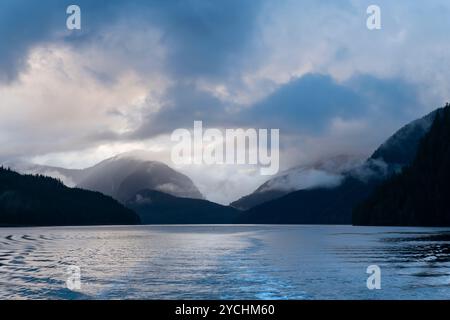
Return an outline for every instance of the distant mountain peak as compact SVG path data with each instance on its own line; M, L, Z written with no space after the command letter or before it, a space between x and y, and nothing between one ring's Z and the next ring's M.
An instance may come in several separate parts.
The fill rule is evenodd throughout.
M40 174L60 179L67 185L71 187L77 187L88 190L97 191L110 196L122 202L126 201L138 191L144 189L151 189L171 194L175 196L180 197L203 199L202 195L190 178L159 161L151 160L152 153L140 150L130 152L122 153L104 160L91 167L76 170L26 163L11 164L11 167L22 173L35 174Z
M236 208L247 210L243 215L241 223L351 223L353 207L367 198L374 188L390 177L404 171L405 166L410 165L415 157L421 140L429 131L437 114L441 114L442 108L434 111L423 117L408 124L400 129L388 139L364 162L340 173L341 181L336 185L324 185L287 192L273 189L265 192L256 192L237 201L232 204ZM264 184L259 190L264 190Z
M262 203L278 198L291 192L318 187L333 187L339 185L343 178L342 174L350 170L364 162L363 156L338 154L330 157L313 161L309 163L286 170L280 173L260 186L252 193L239 199L231 204L234 207L243 210L245 210Z
M111 196L123 202L127 200L140 190L145 189L150 189L165 192L180 197L195 198L202 199L202 195L190 178L183 174L178 172L161 162L148 159L143 152L134 152L130 153L120 154L105 160L94 166L87 169L88 173L84 179L79 182L78 186L89 190L96 190Z

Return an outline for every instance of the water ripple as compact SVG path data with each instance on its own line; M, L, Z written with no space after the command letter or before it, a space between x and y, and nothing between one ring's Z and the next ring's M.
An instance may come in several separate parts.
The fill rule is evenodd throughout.
M142 226L138 227L35 228L0 229L0 298L15 299L247 299L420 299L441 299L450 297L450 231L420 228L363 228L343 226ZM366 289L366 267L377 263L382 269L383 289L376 293ZM81 267L81 289L76 292L69 290L66 285L68 267L73 265Z

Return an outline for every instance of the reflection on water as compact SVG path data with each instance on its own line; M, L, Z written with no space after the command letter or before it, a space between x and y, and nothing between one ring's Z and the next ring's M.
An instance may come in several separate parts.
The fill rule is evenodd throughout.
M60 228L0 228L0 298L7 299L186 299L448 299L450 295L450 230L429 228L381 228L338 226L142 226L138 227L82 227ZM373 264L379 265L382 271L381 290L368 290L366 286L366 267ZM73 265L81 267L81 288L77 293L66 289L67 267Z

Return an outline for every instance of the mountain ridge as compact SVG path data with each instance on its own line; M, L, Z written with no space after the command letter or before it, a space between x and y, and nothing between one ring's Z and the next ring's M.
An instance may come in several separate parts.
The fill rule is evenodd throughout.
M147 159L141 155L140 157L135 157L133 153L123 153L103 160L93 166L82 169L69 169L58 167L26 163L21 162L15 163L6 163L6 165L23 174L40 174L62 180L67 186L80 188L93 191L97 191L110 196L122 202L126 201L137 192L147 188L162 191L176 196L203 199L203 196L189 177L173 169L168 165L161 162Z
M417 153L412 163L401 172L393 176L378 187L371 196L354 209L353 216L353 224L358 225L405 226L450 226L450 213L449 209L450 189L448 182L450 178L450 105L446 104L444 108L439 110L428 133L421 139Z
M125 202L126 206L134 210L140 217L143 224L231 224L235 222L239 213L236 209L205 200L200 199L184 198L177 197L162 192L146 189L140 191L132 198Z
M315 187L332 186L341 183L341 174L362 161L361 156L337 155L332 157L319 160L311 163L286 170L262 184L253 192L231 203L230 205L241 210L247 210L268 201L276 199L293 192L304 189L310 189Z
M9 169L0 168L0 225L19 226L55 226L78 225L106 225L129 224L140 224L140 219L134 212L113 199L98 192L66 187L61 181L48 177L36 175L22 175Z
M245 211L238 222L245 223L282 223L315 224L352 224L352 213L355 206L366 199L377 186L391 176L400 172L416 151L418 143L427 132L425 129L430 127L430 122L441 109L437 109L423 117L413 121L399 129L383 144L361 165L343 173L342 183L337 186L328 188L320 187L295 191L276 199L265 202ZM408 152L399 154L393 149L391 153L389 148L395 148L410 141L412 147ZM394 162L385 162L390 160Z

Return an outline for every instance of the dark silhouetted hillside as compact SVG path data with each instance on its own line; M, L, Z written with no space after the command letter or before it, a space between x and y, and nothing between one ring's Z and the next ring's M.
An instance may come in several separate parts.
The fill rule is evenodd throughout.
M55 226L78 225L103 225L136 224L140 222L139 217L132 211L126 208L111 198L100 193L78 189L72 189L65 186L58 180L43 176L21 175L8 169L0 168L0 225L21 226Z
M358 201L362 201L370 192L373 188L372 184L365 183L355 178L347 178L339 187L327 188L324 187L307 190L300 190L289 194L280 198L262 204L242 213L239 217L239 223L285 224L351 224L351 215L353 207Z
M429 226L450 226L450 107L448 103L445 108L440 110L436 116L430 130L421 141L413 163L407 167L399 174L394 176L378 187L368 199L354 210L353 223L357 225Z
M352 224L352 215L354 208L365 200L377 186L393 175L399 172L414 159L420 141L423 137L429 131L435 117L442 109L438 109L425 116L406 125L399 130L377 149L369 159L362 164L342 173L342 182L336 186L311 188L296 191L276 199L262 203L242 213L239 219L239 223L263 223L286 224Z
M91 167L83 169L70 169L32 164L24 162L5 162L5 166L10 168L22 174L36 174L53 177L61 180L66 186L73 187L100 192L113 198L123 203L135 195L138 191L146 189L156 190L179 197L203 199L202 195L189 177L171 168L165 164L157 161L150 161L151 155L143 151L134 151L116 155L101 162Z
M340 175L350 169L360 165L365 161L360 156L340 155L330 157L321 159L308 164L292 168L280 173L268 180L260 186L253 192L231 203L230 206L242 210L248 210L261 204L281 197L295 191L324 187L336 186L340 181Z
M157 191L147 189L139 192L131 199L125 203L126 205L137 212L140 217L143 224L232 224L236 219L239 211L231 207L221 205L204 200L198 199L183 198L177 197Z

